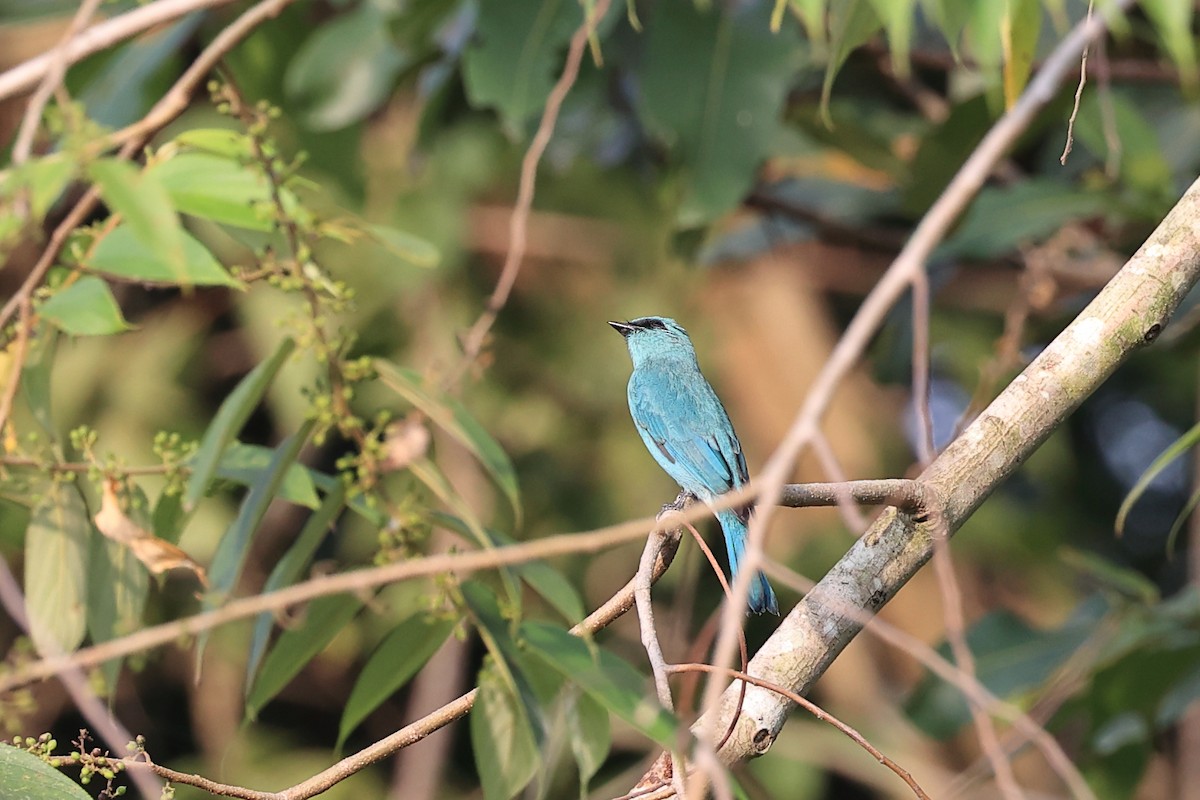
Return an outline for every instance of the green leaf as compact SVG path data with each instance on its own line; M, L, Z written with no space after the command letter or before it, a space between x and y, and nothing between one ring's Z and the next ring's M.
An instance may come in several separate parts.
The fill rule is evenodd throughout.
M183 507L189 513L206 491L226 451L261 400L270 384L295 347L294 342L289 338L285 338L270 357L258 365L240 381L238 385L222 403L215 417L209 426L191 463L191 475L184 494Z
M1118 565L1100 554L1063 546L1058 549L1058 557L1064 565L1086 576L1102 587L1140 604L1151 605L1161 600L1161 594L1156 584L1136 569Z
M1015 104L1029 77L1034 59L1043 16L1041 4L1036 0L1007 0L1001 30L1004 46L1003 84L1006 108L1010 108Z
M1043 238L1060 229L1065 222L1101 215L1114 203L1105 193L1093 190L1087 191L1046 179L1031 179L1005 188L988 187L981 190L958 229L936 252L934 258L990 258L1010 252L1025 243Z
M88 630L93 643L100 643L137 631L142 625L143 613L149 592L150 576L146 567L126 545L101 535L91 537L89 594L88 609ZM147 499L139 486L131 485L122 494L126 502L125 513L142 530L151 530ZM107 662L102 666L107 688L110 693L114 690L122 661L118 657Z
M276 226L269 213L263 213L259 208L272 201L269 184L261 172L234 159L203 153L184 153L156 164L148 171L161 181L178 211L212 221L251 230L270 231Z
M51 380L60 333L54 328L44 324L38 324L36 335L31 338L19 388L34 419L53 443L58 440L59 435L53 419L51 401Z
M574 587L563 574L545 562L539 561L532 561L523 564L513 565L510 569L529 585L535 592L573 624L583 619L585 612L582 600ZM489 528L485 531L495 546L503 547L515 544L516 540L502 532ZM448 527L456 528L455 521L442 515L434 514L435 521Z
M1180 71L1184 84L1194 90L1197 82L1197 60L1194 37L1192 33L1192 24L1195 13L1195 6L1192 0L1145 0L1141 6L1154 25L1168 53Z
M256 719L259 711L274 697L349 624L363 606L363 600L351 593L317 598L306 609L303 621L298 627L284 631L263 662L263 666L247 695L246 706L247 717L252 720Z
M523 133L526 122L541 110L561 68L563 52L575 30L583 20L583 12L578 3L571 0L508 0L480 3L473 41L463 56L463 80L469 101L473 106L496 108L506 131L515 138Z
M387 17L377 3L362 3L354 10L317 27L300 48L288 66L284 79L286 93L306 107L303 117L307 126L320 131L339 129L358 121L381 105L392 90L397 75L409 62L409 58L392 42Z
M667 747L672 746L677 721L646 693L646 679L624 660L557 627L542 622L525 622L519 630L529 652L562 674L564 678L576 684L595 700L656 742Z
M506 453L491 436L457 400L443 393L435 395L428 390L419 374L412 370L396 366L382 359L375 359L373 364L382 382L426 415L430 420L444 430L476 457L508 500L513 510L517 528L521 521L520 495L515 471Z
M296 540L274 567L263 588L264 594L292 584L298 579L312 559L322 541L329 535L332 524L345 505L346 487L340 480L333 483L320 507L309 517ZM257 616L255 620L247 666L247 687L251 684L263 656L274 621L273 614L265 612Z
M339 728L336 749L340 750L349 734L372 712L410 680L446 641L454 627L454 620L417 614L402 621L380 642L366 662L346 702Z
M470 507L455 491L444 475L433 462L426 458L415 459L408 466L409 472L423 484L430 489L437 498L462 519L469 533L482 546L486 548L492 547L492 543L483 526Z
M0 795L7 800L90 800L90 795L71 779L41 759L27 752L0 742Z
M540 745L544 737L545 728L536 692L519 665L521 654L512 634L512 624L501 612L496 596L486 585L474 580L462 582L460 589L481 638L494 659L495 665L512 691L524 704L527 718L531 721L533 734Z
M275 452L270 448L233 441L222 455L216 473L217 477L247 486L254 485L270 466ZM321 504L310 471L301 464L292 464L287 468L276 497L314 510Z
M236 583L249 550L251 539L271 503L275 498L288 470L307 441L316 421L310 419L276 448L270 465L251 486L242 502L236 519L220 540L209 571L210 587L203 604L205 610L217 607L224 602Z
M1118 536L1123 533L1125 522L1132 508L1159 474L1176 459L1195 446L1200 439L1200 423L1197 423L1174 442L1157 457L1140 477L1120 505L1113 525Z
M437 247L427 240L389 226L371 224L366 226L365 230L372 238L389 251L417 266L427 268L436 266L441 261L441 254Z
M107 335L127 330L131 327L125 320L117 303L105 281L95 276L83 276L67 287L57 292L39 306L38 313L66 333L74 335Z
M248 137L238 130L213 128L215 129L194 129L182 132L175 137L174 141L183 146L230 159L250 159L253 155L253 148Z
M914 24L916 0L871 0L872 7L886 32L891 53L892 70L900 77L908 77L910 68L909 57Z
M23 225L23 214L18 213L14 205L18 202L28 203L28 216L32 219L42 219L62 193L75 174L77 163L60 152L40 158L33 159L17 167L0 172L0 245L21 232Z
M638 115L650 131L670 147L683 169L678 224L687 227L698 227L736 205L755 182L759 166L777 147L780 128L779 120L801 51L795 26L786 24L778 35L768 31L769 6L747 7L736 13L723 11L724 4L713 3L705 10L690 2L654 3L647 25L639 72Z
M87 617L88 549L92 528L83 499L73 484L53 480L33 510L25 539L24 584L31 637L39 653L46 656L73 651L84 638Z
M181 232L184 260L181 272L176 272L154 252L152 248L139 239L129 224L120 223L98 243L85 263L89 269L125 279L153 283L191 285L199 286L214 285L242 288L242 284L230 275L200 242L185 232Z
M497 668L493 656L488 656L478 678L478 692L470 714L470 731L476 766L481 780L485 800L508 800L528 784L537 772L541 759L525 709Z
M590 695L581 692L574 698L567 710L567 727L571 748L579 769L580 799L586 798L590 780L598 771L608 756L611 744L610 724L608 711Z
M189 283L189 259L185 250L184 235L169 194L156 177L147 171L140 171L129 163L111 158L101 158L89 165L90 176L96 183L106 204L122 216L133 236L161 265L163 270L181 284Z
M871 0L834 0L829 7L831 51L822 86L820 112L827 125L833 127L829 112L829 103L835 78L851 52L872 37L883 26Z

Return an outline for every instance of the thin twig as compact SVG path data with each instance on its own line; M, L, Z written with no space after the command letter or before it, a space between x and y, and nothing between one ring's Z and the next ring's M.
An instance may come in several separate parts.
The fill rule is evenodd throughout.
M912 275L912 350L911 354L913 407L916 420L916 451L922 469L931 463L936 452L934 436L934 425L930 405L930 289L927 271L923 265Z
M647 655L659 703L669 713L673 714L675 709L667 674L666 663L655 626L651 590L654 580L654 569L661 546L660 537L666 535L665 528L656 526L647 539L634 580L634 595L642 642ZM671 748L672 783L682 798L684 774L682 757L677 749ZM659 517L660 522L676 509L682 510L690 499L682 490L674 505L664 508Z
M571 39L562 73L547 97L546 104L536 132L522 160L517 198L512 211L509 228L509 246L499 279L482 312L463 338L463 352L457 367L449 372L445 383L447 387L456 385L476 361L484 345L487 335L507 301L514 285L525 255L527 227L533 200L538 166L550 141L563 102L576 81L586 47L595 27L607 12L611 0L597 0Z
M1075 93L1072 111L1068 120L1068 128L1064 145L1064 149L1060 157L1060 164L1065 166L1068 157L1073 147L1074 135L1074 128L1080 106L1082 94L1087 81L1087 66L1090 44L1090 40L1083 48L1080 63L1080 76ZM1090 23L1094 8L1094 0L1089 0L1086 18Z
M933 566L943 601L943 618L945 623L946 637L958 668L962 673L973 678L976 674L974 658L966 639L961 592L956 578L949 548L948 532L943 529L933 532ZM968 697L968 706L980 744L992 767L998 789L1007 800L1017 800L1024 797L990 718L982 705L978 704Z
M808 711L819 720L828 723L843 733L902 779L920 799L931 800L908 771L880 751L855 729L807 699L779 685L748 674L744 671L696 663L668 665L668 670L673 673L699 671L723 675L730 678L743 681L782 695Z
M813 440L813 447L822 468L833 482L843 484L847 482L846 474L828 439L822 432L818 431ZM855 503L852 495L848 491L837 493L837 507L847 528L857 536L865 530L869 523L867 517Z
M144 31L196 11L228 4L234 0L156 0L93 26L73 37L65 49L65 59L68 66ZM0 100L4 100L36 86L52 68L56 57L52 51L30 59L0 74Z
M69 61L69 47L80 30L87 26L102 0L83 0L58 45L46 55L50 58L48 67L40 83L28 102L12 151L11 160L13 165L22 164L29 158L38 126L45 107L51 96L61 86Z

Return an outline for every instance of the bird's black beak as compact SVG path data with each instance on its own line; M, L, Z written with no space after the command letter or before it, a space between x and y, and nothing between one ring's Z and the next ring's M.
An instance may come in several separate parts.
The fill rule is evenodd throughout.
M627 323L613 321L609 321L608 324L624 337L628 337L633 332L638 329L636 327Z

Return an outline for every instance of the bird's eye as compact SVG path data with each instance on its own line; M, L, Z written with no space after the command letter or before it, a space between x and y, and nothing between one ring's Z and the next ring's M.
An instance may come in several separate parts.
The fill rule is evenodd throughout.
M649 329L666 330L666 326L660 319L652 318L640 318L642 319L633 320L631 324L643 329Z

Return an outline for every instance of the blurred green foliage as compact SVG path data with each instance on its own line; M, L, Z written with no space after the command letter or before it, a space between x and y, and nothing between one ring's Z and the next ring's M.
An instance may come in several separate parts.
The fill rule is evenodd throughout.
M0 551L21 572L34 644L42 654L94 644L333 570L397 562L451 549L491 548L650 514L675 493L637 441L624 409L625 358L605 319L671 314L687 325L756 465L766 458L860 297L1040 62L1088 9L1078 0L961 3L936 0L611 3L595 30L540 167L523 270L480 359L462 366L458 344L498 280L520 168L573 34L595 4L561 0L297 1L227 54L210 87L130 161L117 158L108 133L139 119L240 8L197 12L84 60L67 72L67 103L49 106L34 158L0 170L0 294L15 296L54 227L89 185L103 202L69 237L23 314L4 319L2 374L21 374L0 457ZM636 759L671 740L679 724L650 700L635 629L625 621L592 642L564 632L634 574L637 549L627 548L322 598L283 620L266 613L187 642L191 660L143 654L108 662L95 678L118 712L139 698L138 727L156 761L253 786L297 783L333 760L333 748L360 749L476 684L480 697L452 745L423 758L444 798L479 791L485 797L619 795L636 779ZM1121 372L969 521L955 541L981 683L1045 721L1103 799L1156 793L1154 762L1199 692L1196 594L1184 567L1191 544L1167 544L1195 480L1180 459L1195 418L1194 299L1175 333ZM983 189L931 262L935 433L945 442L960 416L990 398L1138 245L1200 169L1193 4L1160 1L1116 25L1078 107L1071 158L1060 166L1073 90L1064 86ZM962 694L893 654L864 661L857 641L818 688L819 698L932 787L975 752ZM852 478L903 474L912 465L911 308L900 305L873 344L863 381L846 387L825 433ZM788 728L770 755L737 774L748 797L893 796L898 790L863 753L820 738L797 746ZM655 592L670 660L703 660L703 627L720 594L687 546ZM843 527L832 514L790 511L772 532L771 555L814 578L846 549ZM60 32L75 4L0 1L0 49L40 27ZM0 720L17 732L78 730L78 719L15 694L0 704ZM922 575L884 613L931 642L943 636ZM1023 778L1050 792L1058 785L1034 752L1018 753ZM366 772L329 793L381 796L385 772ZM31 659L10 622L8 673ZM1123 538L1111 533L1120 498L1134 486ZM773 623L749 622L752 648ZM803 463L798 479L830 477ZM105 3L109 16L139 4Z

